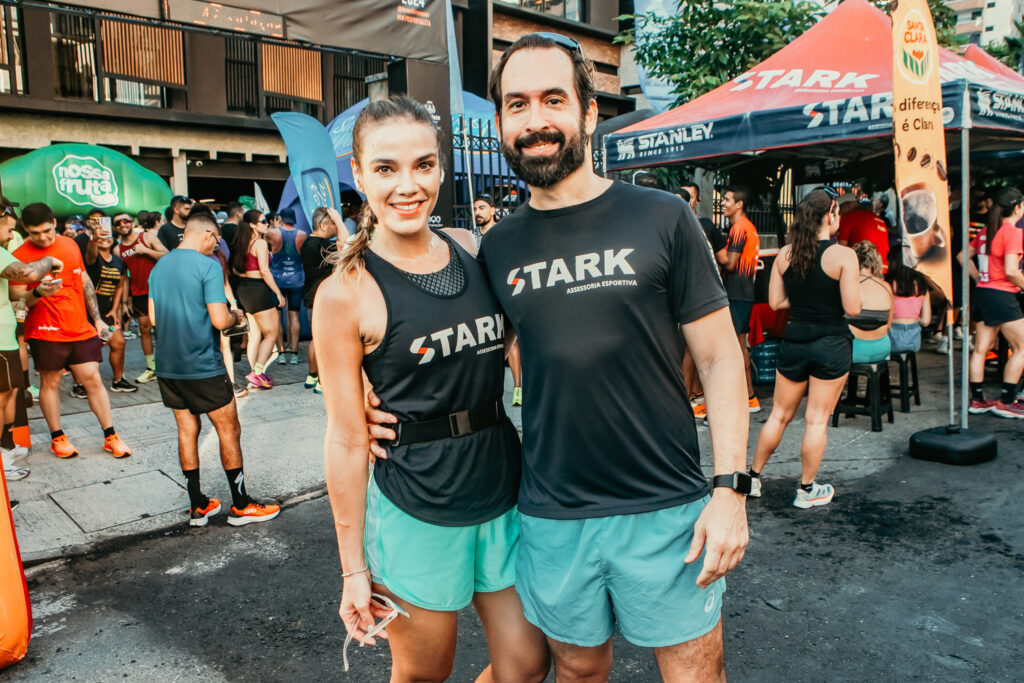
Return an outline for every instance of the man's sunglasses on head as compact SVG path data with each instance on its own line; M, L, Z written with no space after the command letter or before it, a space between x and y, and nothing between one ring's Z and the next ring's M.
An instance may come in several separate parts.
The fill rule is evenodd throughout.
M3 208L2 212L0 212L0 217L5 217L9 216L14 218L18 218L17 217L16 213L13 207L8 206Z
M551 41L571 52L576 52L582 55L583 54L581 46L579 42L572 38L558 33L550 32L536 32L529 35L540 37Z

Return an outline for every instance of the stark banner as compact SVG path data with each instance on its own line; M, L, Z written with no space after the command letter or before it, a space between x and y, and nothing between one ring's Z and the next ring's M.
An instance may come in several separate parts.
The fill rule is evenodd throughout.
M892 116L893 115L896 189L901 201L900 221L904 264L916 269L935 281L947 299L951 299L951 253L946 156L944 135L938 47L932 18L926 0L899 0L892 17L894 50Z

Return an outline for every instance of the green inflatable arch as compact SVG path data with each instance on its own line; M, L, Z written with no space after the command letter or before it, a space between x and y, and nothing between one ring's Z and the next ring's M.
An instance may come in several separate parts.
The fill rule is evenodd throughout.
M58 217L83 213L92 208L102 209L109 215L119 212L137 213L143 210L160 210L169 205L173 193L162 178L125 155L106 147L72 143L47 146L0 164L0 182L5 196L23 206L35 202L47 203Z

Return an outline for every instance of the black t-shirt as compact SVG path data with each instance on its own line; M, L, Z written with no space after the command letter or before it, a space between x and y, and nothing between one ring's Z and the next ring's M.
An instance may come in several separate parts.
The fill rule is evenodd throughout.
M98 254L96 260L90 265L86 265L86 271L93 283L99 308L102 315L106 315L111 312L115 295L122 278L126 272L126 266L122 259L116 255L111 254L111 261L104 261L102 255Z
M519 509L527 515L559 519L587 518L654 511L696 500L709 491L700 467L697 433L681 371L682 357L677 328L729 304L708 243L692 211L680 198L665 192L616 182L603 195L577 206L544 212L524 205L484 234L480 255L497 298L518 335L523 367L523 386L528 396L523 409L524 457Z
M725 248L728 243L728 237L723 231L716 227L712 221L705 217L699 217L698 221L711 246L713 254L717 254L720 250Z
M311 235L306 238L301 248L300 253L305 276L303 288L303 301L307 308L312 308L318 286L332 273L334 266L326 260L337 248L337 241Z
M231 245L238 227L234 222L223 222L220 227L221 236L225 240L226 244Z
M168 251L172 251L179 246L183 238L184 228L180 228L169 222L160 226L157 235L158 238Z
M88 246L91 240L89 233L84 231L80 231L73 238L79 248L84 262L84 260Z

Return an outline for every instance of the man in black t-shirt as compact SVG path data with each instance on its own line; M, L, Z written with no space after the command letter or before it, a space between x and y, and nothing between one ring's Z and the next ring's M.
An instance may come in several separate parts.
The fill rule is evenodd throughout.
M117 254L113 253L114 241L111 228L100 227L92 231L83 261L87 272L94 286L99 311L105 323L112 329L109 339L105 342L109 349L109 362L111 366L113 379L109 389L114 392L131 393L137 392L139 387L127 381L123 375L125 359L125 342L118 313L122 298L127 290L127 268L124 262Z
M163 245L170 251L174 250L181 243L184 234L185 222L193 205L193 201L187 197L178 195L172 198L169 209L170 215L168 221L159 228L157 236Z
M245 207L240 203L236 202L230 202L224 207L227 214L225 222L221 224L221 236L229 246L232 244L239 224L241 221L245 211Z
M632 643L653 648L663 677L669 680L724 680L721 619L723 576L740 561L748 540L745 508L748 417L742 357L729 314L728 301L706 239L690 208L673 194L604 180L592 171L590 139L598 120L593 68L574 39L546 33L525 35L506 50L491 76L490 95L496 104L502 150L513 172L530 186L530 200L486 233L479 254L495 294L518 338L524 373L523 474L519 497L521 534L515 581L526 618L546 634L560 678L607 680L612 665L611 636L617 626ZM716 479L713 494L701 469L696 432L682 375L679 324L704 378L715 375L707 390ZM395 438L377 426L371 433L379 438Z

